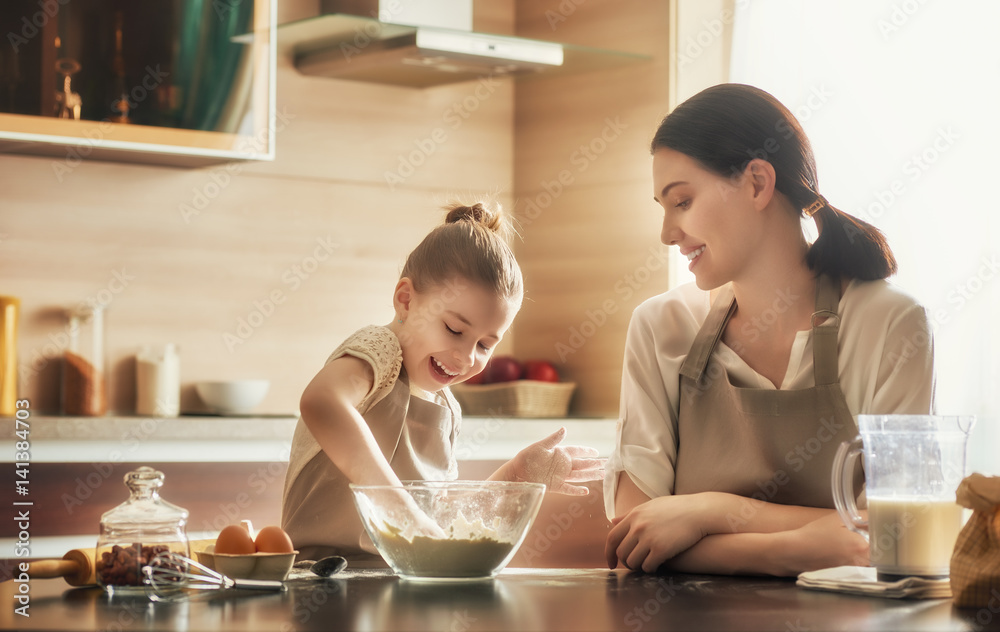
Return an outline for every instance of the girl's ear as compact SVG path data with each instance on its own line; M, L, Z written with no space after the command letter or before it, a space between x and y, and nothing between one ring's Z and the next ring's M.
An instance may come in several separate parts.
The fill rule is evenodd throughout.
M770 203L775 191L776 177L775 171L773 166L769 161L758 158L749 162L744 173L748 178L751 185L755 208L759 210L764 208Z
M404 277L399 280L394 291L393 298L394 308L399 319L403 319L408 314L411 302L415 293L412 282L408 277Z

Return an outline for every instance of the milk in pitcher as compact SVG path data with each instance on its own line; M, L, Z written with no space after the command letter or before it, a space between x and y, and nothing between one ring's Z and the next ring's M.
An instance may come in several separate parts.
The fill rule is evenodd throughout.
M868 498L868 518L872 565L878 567L880 575L921 576L948 576L952 552L963 522L963 508L953 500L897 497Z

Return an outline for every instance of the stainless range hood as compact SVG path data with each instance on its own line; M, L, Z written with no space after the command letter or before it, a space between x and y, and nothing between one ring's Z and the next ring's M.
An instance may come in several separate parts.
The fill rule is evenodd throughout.
M427 87L474 79L484 76L529 76L593 69L648 59L642 56L618 53L531 39L471 32L471 0L410 0L407 4L397 0L381 0L389 6L408 8L405 15L378 8L379 0L327 0L322 3L325 10L335 9L354 13L329 13L313 18L280 26L278 30L279 45L291 49L297 69L303 74L414 87ZM405 24L379 20L375 17L405 20Z

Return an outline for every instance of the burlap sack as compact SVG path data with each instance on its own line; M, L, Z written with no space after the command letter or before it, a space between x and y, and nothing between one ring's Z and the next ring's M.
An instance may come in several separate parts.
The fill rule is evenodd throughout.
M974 511L972 516L959 534L950 563L950 580L953 596L953 605L961 607L986 607L990 599L1000 595L1000 477L987 477L980 474L973 474L962 481L957 492L957 503Z

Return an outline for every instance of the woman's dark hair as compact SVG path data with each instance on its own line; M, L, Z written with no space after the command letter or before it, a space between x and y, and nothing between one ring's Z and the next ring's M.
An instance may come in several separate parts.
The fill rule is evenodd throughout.
M883 279L895 273L897 264L883 233L873 226L831 206L819 194L815 162L810 142L793 114L773 96L755 87L739 84L720 84L704 90L685 101L663 119L651 143L651 153L663 147L675 150L696 160L709 170L724 177L738 178L752 159L761 158L773 165L776 176L776 189L787 197L800 212L819 200L822 204L816 214L820 230L819 235L808 251L806 261L813 271L833 276L866 280Z

